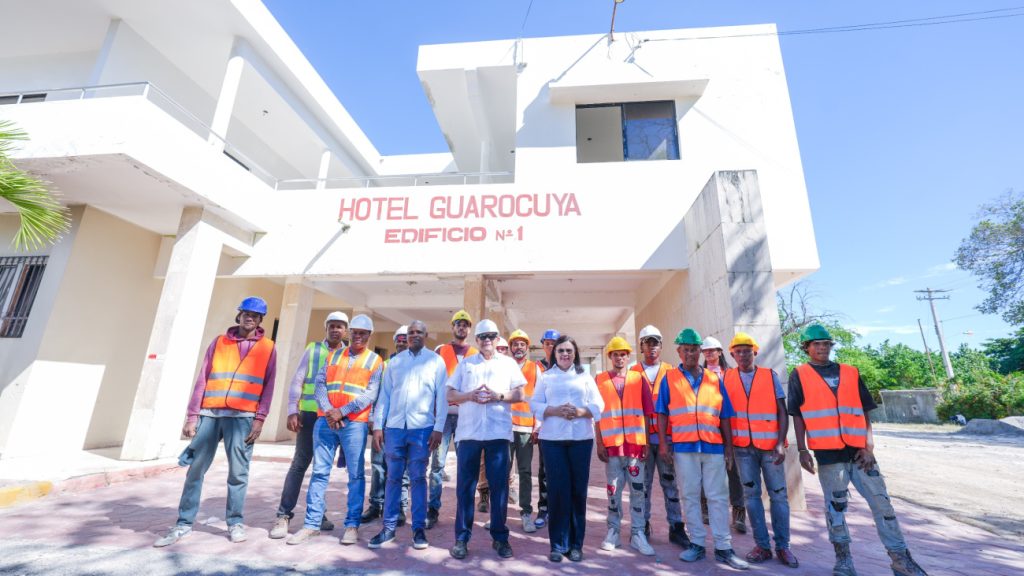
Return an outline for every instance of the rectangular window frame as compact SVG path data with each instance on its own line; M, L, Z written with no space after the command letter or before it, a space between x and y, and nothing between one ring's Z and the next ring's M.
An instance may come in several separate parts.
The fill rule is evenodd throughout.
M621 102L588 104L577 104L574 110L600 108L611 108L618 107L620 114L620 129L622 140L623 162L666 161L679 160L680 156L677 109L675 100L654 100L650 101ZM671 104L672 136L675 142L676 158L654 159L630 159L627 135L627 121L626 106L633 104L663 104ZM580 162L576 163L606 163L604 162ZM575 146L579 146L578 140Z
M0 256L0 338L19 338L23 335L47 265L48 256Z

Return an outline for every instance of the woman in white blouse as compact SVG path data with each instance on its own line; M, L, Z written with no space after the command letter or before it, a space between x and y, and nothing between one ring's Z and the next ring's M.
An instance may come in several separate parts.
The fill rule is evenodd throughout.
M593 378L583 371L576 341L568 335L562 335L556 342L552 354L555 364L542 375L530 403L534 416L542 423L539 434L541 451L546 467L548 483L550 560L559 563L564 555L574 562L582 561L582 545L584 540L587 491L594 435L594 423L603 410L602 398Z

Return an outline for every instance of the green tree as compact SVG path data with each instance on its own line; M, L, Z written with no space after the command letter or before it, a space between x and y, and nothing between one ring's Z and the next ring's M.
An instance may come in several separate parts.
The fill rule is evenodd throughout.
M1010 337L988 340L983 345L983 350L986 355L997 364L996 368L998 372L1005 375L1018 371L1024 372L1024 328L1020 328Z
M870 347L846 346L839 348L836 352L836 361L856 367L872 395L876 401L880 400L880 392L888 378L885 372L880 366L878 352Z
M893 344L886 340L878 347L878 365L885 374L883 388L902 389L933 387L939 384L933 377L929 368L927 355L902 343Z
M1024 324L1024 194L1010 190L992 203L981 206L979 215L981 219L973 228L969 237L962 241L955 254L955 262L961 268L970 272L980 280L980 287L988 292L988 297L976 308L985 313L999 313L1008 323L1016 325Z
M826 327L840 348L852 346L858 336L854 331L844 328L840 322L840 314L817 307L817 295L806 281L798 281L782 291L777 292L777 305L783 342L787 363L787 370L791 370L796 366L806 361L806 357L800 348L800 332L808 325L817 323Z
M17 141L27 140L27 136L25 132L15 127L11 122L0 120L0 198L13 205L20 217L20 225L12 243L17 250L32 250L57 241L61 235L69 229L69 217L67 211L48 190L43 182L15 166L9 157Z

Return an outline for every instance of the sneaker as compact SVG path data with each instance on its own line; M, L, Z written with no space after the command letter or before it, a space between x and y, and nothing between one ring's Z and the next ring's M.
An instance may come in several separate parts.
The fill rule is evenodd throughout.
M725 563L731 567L738 570L745 570L750 568L749 564L738 556L732 549L726 550L715 550L715 561Z
M552 550L549 554L549 560L552 562L558 563L562 561L563 555L562 553Z
M320 531L304 527L287 539L287 545L297 545L305 543L311 538L320 534Z
M245 528L241 523L237 524L229 526L229 538L232 543L238 543L243 542L247 540L247 536Z
M676 522L671 528L669 534L669 541L685 549L689 548L691 543L685 530L685 524L682 522Z
M327 518L326 513L321 522L320 531L331 531L335 529L335 524Z
M732 526L733 530L740 534L745 534L747 530L745 521L746 517L745 508L741 507L733 507L732 512L733 519Z
M927 576L926 572L914 561L910 554L909 550L905 550L898 552L888 552L892 562L891 566L894 576Z
M537 528L535 524L531 513L523 513L521 516L522 521L523 531L527 533L531 533L536 532Z
M368 548L373 549L381 548L385 544L394 540L395 540L396 534L394 530L389 530L383 527L380 532L371 539L368 543Z
M762 563L772 558L772 553L770 549L763 548L759 545L755 545L753 549L745 555L745 559L751 563Z
M691 543L690 547L679 555L679 559L686 562L695 562L704 559L706 555L705 547Z
M571 549L567 556L570 561L575 562L581 562L583 558L582 551L579 549Z
M269 533L269 538L274 539L284 539L289 533L289 528L290 518L286 516L282 516L277 518L273 527Z
M655 551L650 545L642 532L637 532L631 536L630 542L630 546L643 555L647 556L651 556L655 555Z
M191 526L181 525L176 525L169 530L167 534L154 542L153 547L166 547L191 534L192 530Z
M614 528L609 528L607 534L600 547L601 550L610 551L614 550L620 546L620 534L618 529Z
M428 530L433 528L437 524L439 517L439 510L431 507L428 510L426 518L425 526Z
M513 551L510 545L507 541L501 542L496 540L492 542L492 546L498 553L499 557L504 558L511 558L513 555Z
M358 532L356 527L346 527L343 535L340 541L341 545L350 545L358 543Z
M788 548L776 548L776 555L780 563L791 568L797 568L799 564L798 560Z
M453 546L449 551L451 556L456 559L461 560L465 559L468 553L468 549L466 541L457 540Z
M538 512L538 513L534 523L537 528L543 528L547 523L547 510L542 510Z
M421 528L414 531L413 540L413 548L419 550L428 548L429 544L425 534L425 530Z
M377 506L369 506L366 510L362 515L360 519L361 524L365 523L369 523L376 519L380 518L382 514L381 508Z

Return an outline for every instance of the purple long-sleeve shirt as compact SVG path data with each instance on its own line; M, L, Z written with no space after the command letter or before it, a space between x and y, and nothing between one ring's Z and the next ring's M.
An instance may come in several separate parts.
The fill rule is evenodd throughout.
M202 366L197 376L187 410L188 423L194 422L198 419L208 377L211 371L211 366L219 335L208 347ZM264 385L255 416L256 420L264 421L271 405L276 374L276 348L271 352L264 378ZM244 340L238 336L238 326L229 327L226 333L228 338L237 342L240 358L244 359L258 340L263 337L265 332L263 328L258 328Z

